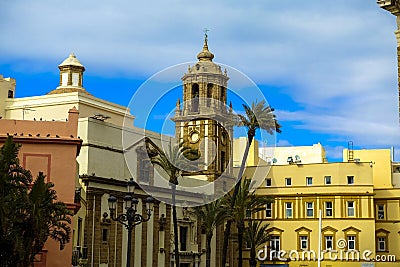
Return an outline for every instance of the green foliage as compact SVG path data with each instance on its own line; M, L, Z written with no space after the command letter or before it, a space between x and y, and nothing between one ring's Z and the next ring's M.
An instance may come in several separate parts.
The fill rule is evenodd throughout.
M178 179L184 171L192 171L196 170L198 164L195 160L199 158L198 151L185 146L181 143L173 146L169 145L167 151L164 151L157 146L151 139L147 138L146 141L146 149L151 161L153 165L159 167L168 177L171 187L173 220L174 236L174 246L175 266L180 267L178 236L178 227L176 205L176 187L179 183Z
M266 196L256 195L255 190L252 190L253 186L253 181L250 179L243 179L239 184L238 190L236 195L234 194L236 190L227 194L224 200L224 205L228 211L229 221L235 222L238 232L238 243L240 248L238 252L239 256L239 266L242 266L242 258L243 236L244 231L245 221L251 218L251 215L257 212L265 209L265 204L273 202L273 198Z
M192 149L183 145L183 143L175 145L169 145L166 151L162 150L149 139L146 139L146 148L151 160L152 164L159 167L168 177L170 183L178 186L178 179L184 171L192 171L196 170L197 166L195 160L199 158L197 150Z
M238 225L244 225L245 220L248 219L248 215L264 210L266 204L273 202L273 198L267 196L257 195L253 189L252 191L252 183L255 182L250 179L243 179L240 184L233 208L231 208L231 204L234 200L233 192L228 193L225 197L224 201L224 205L228 213L229 218L233 221Z
M277 121L273 113L274 109L269 106L265 106L265 101L263 100L259 102L252 103L251 108L243 103L243 106L245 111L245 115L238 114L238 118L237 125L246 127L249 133L255 135L256 129L262 129L266 130L269 134L273 134L275 131L279 133L281 132L280 127L281 127Z
M217 199L217 200L201 206L192 207L191 214L195 215L199 222L202 229L207 235L208 233L212 234L214 229L219 225L222 224L227 217L228 216L228 212L222 204L222 199Z
M65 243L69 242L71 230L69 226L71 222L70 215L72 215L63 202L57 202L56 192L52 188L55 186L51 183L45 183L45 177L41 172L34 182L31 173L23 168L19 165L18 154L20 146L14 143L11 137L8 137L4 145L0 150L0 266L5 267L25 267L30 265L33 261L34 257L43 247L48 237L51 237L60 243L60 250L64 247Z
M244 239L250 249L250 266L256 266L256 254L257 250L259 247L264 245L269 241L270 237L267 231L269 224L264 224L260 221L257 221L249 220L248 225L245 229L244 234Z
M243 106L245 111L245 115L239 114L237 117L236 126L243 126L247 128L247 138L248 138L244 154L242 160L238 175L238 182L235 186L234 192L231 196L230 209L233 210L235 205L237 196L244 172L249 151L249 149L256 134L256 129L262 129L266 130L270 134L276 132L281 133L280 126L273 113L274 109L269 106L265 106L266 104L264 100L263 100L259 102L252 103L251 108L244 104ZM223 266L226 264L228 245L228 240L230 233L230 229L232 220L228 220L224 233L223 247L222 252L221 263ZM242 255L240 249L239 254L239 267L243 266L242 265ZM240 234L238 238L241 238ZM239 239L239 244L241 241Z
M201 206L197 206L192 209L190 213L196 216L200 226L206 235L206 267L211 267L211 240L213 236L213 232L215 228L219 225L223 224L228 215L227 211L222 204L222 198Z

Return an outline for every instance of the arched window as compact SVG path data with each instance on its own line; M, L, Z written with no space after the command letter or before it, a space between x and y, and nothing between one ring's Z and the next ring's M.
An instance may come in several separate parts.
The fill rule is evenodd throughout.
M192 112L198 112L199 100L199 85L196 83L192 85L192 95L191 93L192 99Z
M225 103L226 99L226 91L225 87L222 86L221 89L220 101L224 103Z
M209 107L211 106L212 94L213 89L213 85L212 83L208 83L207 86L207 106Z

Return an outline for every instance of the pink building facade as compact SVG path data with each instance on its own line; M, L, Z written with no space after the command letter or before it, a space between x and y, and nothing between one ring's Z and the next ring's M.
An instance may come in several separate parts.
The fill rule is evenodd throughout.
M46 175L47 181L55 184L54 188L57 192L58 199L66 204L69 209L75 213L80 209L80 199L76 197L75 190L76 192L77 167L76 158L79 153L82 141L77 136L78 119L79 113L77 109L73 108L68 111L68 116L65 121L36 121L18 120L0 119L0 145L3 144L8 135L12 135L15 142L22 145L19 154L20 164L26 169L30 170L35 179L40 171ZM52 267L71 266L72 250L72 242L68 243L63 250L59 250L59 244L55 241L49 238L42 252L37 255L34 267Z

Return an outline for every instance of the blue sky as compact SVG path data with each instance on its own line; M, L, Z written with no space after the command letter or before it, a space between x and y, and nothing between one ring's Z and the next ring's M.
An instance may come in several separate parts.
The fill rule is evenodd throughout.
M340 160L341 150L350 140L354 142L355 148L388 148L395 145L396 159L400 160L400 135L398 119L396 44L394 33L396 26L395 17L380 8L374 0L335 0L313 1L284 0L278 1L263 0L255 1L133 1L117 0L112 2L98 1L21 0L3 2L0 11L0 75L17 79L17 97L40 95L48 92L57 87L59 79L57 66L73 51L86 68L84 83L85 88L97 97L127 106L136 89L152 75L168 67L185 62L194 61L202 46L204 27L209 29L209 48L215 55L214 61L228 65L241 71L257 84L276 113L284 132L278 135L277 145L309 145L320 142L325 146L330 160ZM140 118L140 110L133 110L134 115Z

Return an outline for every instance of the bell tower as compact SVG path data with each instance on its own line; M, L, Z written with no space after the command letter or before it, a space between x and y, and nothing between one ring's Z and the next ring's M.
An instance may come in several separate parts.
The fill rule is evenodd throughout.
M381 8L382 8L388 11L395 16L396 16L397 25L397 29L395 32L397 43L397 54L398 74L398 90L399 96L398 101L399 121L400 124L400 0L377 0L377 2Z
M200 152L199 169L198 173L192 173L187 175L193 176L197 179L206 180L212 182L222 176L229 178L233 178L232 150L233 122L232 107L227 107L227 85L229 78L226 71L222 71L220 66L213 62L214 55L208 50L208 43L207 34L205 34L203 49L197 56L198 62L192 66L189 66L187 72L182 76L183 88L183 103L178 100L173 121L175 122L176 138L186 146L196 149ZM223 186L226 187L226 181L223 181Z

